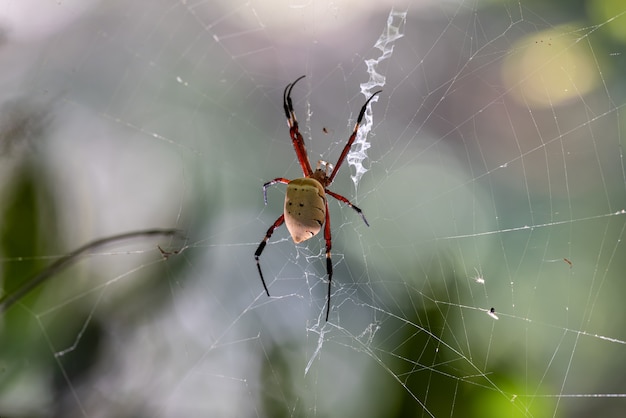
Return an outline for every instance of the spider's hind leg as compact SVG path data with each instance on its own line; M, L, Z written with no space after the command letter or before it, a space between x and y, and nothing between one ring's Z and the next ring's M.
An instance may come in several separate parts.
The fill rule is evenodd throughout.
M268 241L272 235L275 229L282 225L284 222L284 214L280 216L268 230L265 236L259 245L254 255L257 267L262 283L267 295L270 296L266 283L263 276L259 261L259 258L265 247Z
M326 247L326 261L327 265L328 285L327 297L326 322L328 320L330 309L331 286L332 284L333 269L331 255L332 241L330 225L330 219L327 200L326 203L326 215L324 232L324 236Z

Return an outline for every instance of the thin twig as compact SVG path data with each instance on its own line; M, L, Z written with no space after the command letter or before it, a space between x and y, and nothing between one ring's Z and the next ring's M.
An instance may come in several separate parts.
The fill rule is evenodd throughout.
M14 304L20 300L27 294L47 280L76 261L83 255L88 252L102 246L124 240L152 236L169 236L180 235L182 231L175 229L152 229L129 232L95 240L84 245L57 260L41 272L25 282L16 290L0 298L0 315L6 311Z

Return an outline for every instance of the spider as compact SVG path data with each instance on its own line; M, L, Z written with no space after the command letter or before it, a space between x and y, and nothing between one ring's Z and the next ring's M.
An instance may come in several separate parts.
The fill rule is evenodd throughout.
M318 234L323 226L326 251L326 267L328 278L327 306L325 320L329 321L331 286L333 271L331 256L332 241L331 236L330 219L326 194L346 204L360 215L366 225L369 225L361 209L351 203L347 198L332 191L328 190L356 138L358 130L364 116L368 103L383 90L373 93L361 108L354 129L337 162L334 167L323 161L319 161L315 171L312 170L307 154L303 137L300 133L291 98L291 92L296 83L306 76L303 75L285 87L283 95L283 106L287 120L290 135L297 158L303 171L304 177L291 180L279 177L268 182L263 185L264 204L267 204L267 188L275 184L280 183L287 185L283 214L272 224L255 252L254 257L266 294L270 296L260 267L259 258L275 229L285 223L288 230L295 244L305 241Z

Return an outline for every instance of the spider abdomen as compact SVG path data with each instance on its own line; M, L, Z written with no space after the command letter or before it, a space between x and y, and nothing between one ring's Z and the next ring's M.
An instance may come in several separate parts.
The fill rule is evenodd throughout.
M284 214L286 226L291 235L294 242L299 243L309 239L319 233L325 221L326 209L326 200L324 188L320 182L311 178L301 178L295 179L288 183L285 198Z

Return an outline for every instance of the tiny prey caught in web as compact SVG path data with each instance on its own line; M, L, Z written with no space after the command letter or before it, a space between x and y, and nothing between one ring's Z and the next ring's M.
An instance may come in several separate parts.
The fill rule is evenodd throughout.
M276 178L263 185L264 201L267 205L267 196L266 191L269 186L279 183L287 184L283 214L271 225L256 251L254 255L259 274L264 288L269 297L270 295L260 267L259 258L268 241L276 228L285 223L288 230L295 244L308 240L318 234L323 226L326 249L326 261L328 280L327 308L325 317L327 322L329 315L332 277L333 273L331 255L332 242L330 224L330 218L326 194L346 204L360 215L367 226L369 225L361 209L352 204L348 199L327 189L331 184L355 140L368 104L382 89L372 94L362 107L353 131L338 160L334 167L323 161L318 162L316 170L312 170L307 154L303 137L300 133L291 98L291 92L296 83L306 76L303 75L286 86L283 95L283 106L295 152L305 177L292 180L284 178Z

